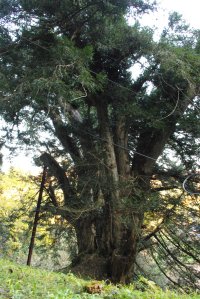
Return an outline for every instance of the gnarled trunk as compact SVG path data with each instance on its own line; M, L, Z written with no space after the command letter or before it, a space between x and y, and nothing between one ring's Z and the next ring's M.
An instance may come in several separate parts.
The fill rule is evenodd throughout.
M125 117L116 116L116 124L114 128L110 125L108 105L105 98L104 100L99 99L96 104L99 132L100 135L97 153L91 143L87 143L83 136L79 139L82 147L82 154L77 149L74 158L74 165L77 176L77 185L70 184L70 179L60 165L51 157L47 154L43 154L41 158L44 164L48 166L52 173L58 180L64 195L65 217L74 227L76 232L78 249L78 255L72 266L72 271L84 275L99 279L108 278L114 282L128 283L133 277L134 273L134 266L141 238L141 232L146 204L146 200L150 186L149 181L157 158L162 152L166 142L173 130L172 125L166 130L147 130L139 135L136 151L131 163L127 150L128 146L128 135ZM66 140L64 133L60 133L61 128L65 131L61 118L55 117L53 120L60 138L64 138L63 146L69 151L75 152L73 149L75 145L71 137ZM80 162L82 158L83 154L86 162L90 161L94 167L84 166ZM139 151L140 155L136 155Z
M114 282L128 283L133 277L134 273L134 265L138 250L138 246L140 238L141 229L143 218L143 213L129 211L125 212L121 210L117 211L113 211L111 207L104 207L100 215L96 215L95 219L93 215L83 217L77 220L76 226L76 230L78 249L78 257L71 270L77 273L98 279L107 278ZM117 227L113 227L117 221ZM115 230L115 235L114 237L113 230ZM115 216L115 221L112 220Z
M134 271L134 265L137 253L143 219L144 210L137 207L138 195L134 194L133 186L131 185L130 174L130 164L128 168L128 158L127 151L124 149L127 145L127 133L125 130L125 123L123 118L118 120L119 125L115 135L117 142L121 147L115 148L112 132L110 130L107 107L108 106L100 104L97 107L98 118L102 142L102 156L104 163L103 171L100 182L103 199L103 203L102 207L93 212L81 216L76 223L76 231L78 243L78 253L79 257L78 262L72 270L76 272L81 272L99 279L108 278L112 281L125 283L130 281L133 277ZM90 270L86 265L91 264ZM144 199L140 198L140 205Z

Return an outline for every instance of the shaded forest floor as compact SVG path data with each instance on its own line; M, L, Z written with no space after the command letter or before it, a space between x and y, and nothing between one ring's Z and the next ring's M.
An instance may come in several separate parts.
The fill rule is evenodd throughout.
M102 281L83 280L71 274L64 275L66 274L52 272L25 266L18 265L4 259L0 259L0 299L35 299L39 298L46 299L65 299L91 298L134 299L180 299L178 298L187 299L200 299L200 295L194 293L190 295L168 291L163 291L153 283L141 278L139 282L126 286L119 285L115 286Z

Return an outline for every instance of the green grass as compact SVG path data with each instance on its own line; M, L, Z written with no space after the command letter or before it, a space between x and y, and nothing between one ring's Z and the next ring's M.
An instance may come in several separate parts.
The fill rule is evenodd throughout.
M142 283L146 283L146 290L142 292L134 288L134 285L124 286L120 286L108 285L104 282L95 282L78 278L71 274L66 275L61 273L56 273L24 266L17 265L6 260L0 259L0 298L3 299L38 299L36 298L45 299L85 299L89 298L92 299L96 298L113 299L187 299L200 299L200 295L194 294L188 295L168 291L164 292L157 287L152 283L145 282L145 279ZM101 294L88 294L86 291L87 286L93 286L93 283L102 287Z

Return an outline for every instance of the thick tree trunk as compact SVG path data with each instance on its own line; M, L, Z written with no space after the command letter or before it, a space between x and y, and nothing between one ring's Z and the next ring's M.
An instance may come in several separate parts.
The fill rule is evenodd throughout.
M78 256L73 264L72 269L70 269L76 273L80 274L98 279L107 278L116 283L120 282L123 283L128 283L133 279L134 271L134 265L138 250L138 246L140 238L141 229L143 218L143 214L141 213L130 211L118 211L118 215L112 215L112 210L105 206L100 216L95 217L84 217L78 220L76 224L76 230L78 250ZM112 220L114 217L118 219L118 223L117 227L120 229L114 233L117 234L118 242L112 239L113 237L113 225ZM90 265L88 270L88 264Z
M115 149L112 133L110 130L106 105L98 105L97 110L102 142L102 152L104 164L101 185L102 195L104 199L104 203L102 207L94 213L83 216L76 221L76 231L78 243L78 262L72 270L86 275L93 276L98 279L107 278L116 283L120 282L124 283L128 282L133 278L134 270L134 265L137 253L143 219L143 209L138 208L137 201L138 203L138 194L136 196L130 186L123 187L125 181L127 185L127 178L130 179L130 167L128 167L128 160L127 153L124 148L127 142L127 134L125 131L124 119L119 120L120 125L116 131L116 140L123 147ZM87 264L92 264L89 270ZM125 203L132 200L130 205ZM143 200L141 197L140 206Z
M96 233L96 227L94 222L94 218L90 215L88 216L82 217L77 220L76 223L75 227L77 238L77 243L79 254L91 254L95 252L97 248Z
M74 159L74 163L77 175L78 182L76 187L70 183L69 179L62 167L51 157L47 154L42 154L41 159L49 168L54 176L56 176L64 194L64 203L67 208L64 216L74 227L76 232L78 249L78 256L72 267L72 271L84 275L99 279L108 278L112 281L126 283L132 279L134 274L134 266L141 237L141 229L143 221L150 178L156 160L161 153L168 138L172 130L171 126L167 131L157 130L143 132L139 137L138 146L136 150L143 155L133 157L131 172L130 159L127 152L128 142L128 135L125 117L117 117L114 129L110 124L107 102L100 99L96 105L100 132L101 148L98 149L98 153L92 153L92 147L83 146L86 159L87 162L92 158L98 167L83 167L79 166L81 158L76 150L76 155L71 155ZM74 154L74 146L72 138L65 138L65 129L60 119L56 116L53 120L56 127L59 120L58 132L60 138L63 137L63 146ZM102 197L101 205L98 204L99 200L99 196ZM90 211L90 204L94 207Z

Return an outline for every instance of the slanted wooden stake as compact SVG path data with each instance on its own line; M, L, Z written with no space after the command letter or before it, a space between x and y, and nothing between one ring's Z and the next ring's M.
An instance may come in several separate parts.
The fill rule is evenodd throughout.
M46 167L44 167L40 187L38 198L36 210L34 220L33 226L31 239L29 247L29 251L27 261L27 265L30 266L31 262L32 254L34 246L35 238L37 227L38 222L39 218L40 209L42 198L42 196L45 184L46 176Z

